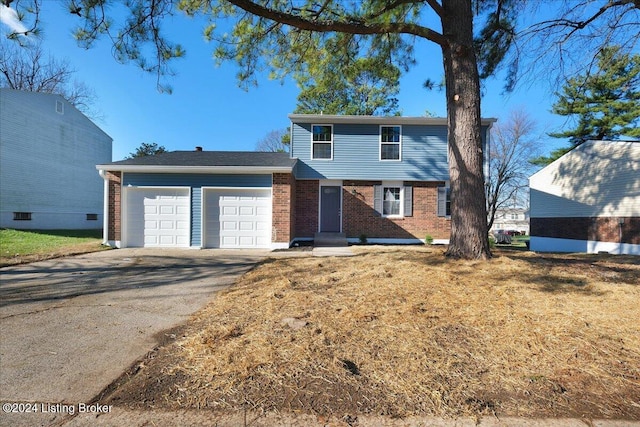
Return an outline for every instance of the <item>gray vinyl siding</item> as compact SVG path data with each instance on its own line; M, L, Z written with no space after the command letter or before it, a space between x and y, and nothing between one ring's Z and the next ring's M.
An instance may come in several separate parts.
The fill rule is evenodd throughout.
M272 188L272 174L237 175L231 174L187 174L141 173L124 173L122 181L124 186L157 187L189 187L191 191L191 246L199 247L202 243L202 187L215 187L248 188L254 187L263 188Z
M447 151L447 126L402 125L401 161L380 161L380 141L379 133L381 127L377 124L333 124L333 160L311 160L311 124L303 124L293 123L291 155L299 160L296 169L296 178L301 179L406 180L410 181L427 180L444 181L448 179Z
M94 165L111 162L112 153L112 139L79 111L58 95L23 91L1 88L0 93L0 180L2 187L0 194L0 226L13 228L46 229L61 229L102 228L103 200L103 182ZM12 212L32 212L32 221L13 221ZM98 221L86 221L87 213L98 214ZM63 109L61 113L56 111L56 103L61 103Z

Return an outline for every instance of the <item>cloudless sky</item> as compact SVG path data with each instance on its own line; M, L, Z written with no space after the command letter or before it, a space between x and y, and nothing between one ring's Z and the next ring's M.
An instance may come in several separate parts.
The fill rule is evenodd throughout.
M260 139L273 130L286 128L289 124L288 115L295 109L298 89L292 78L282 82L269 80L267 76L259 76L259 86L245 91L238 86L235 63L227 63L217 68L212 55L214 45L206 43L202 36L203 23L178 14L168 26L165 22L165 31L171 40L180 44L186 49L186 57L173 61L172 67L176 75L165 80L173 87L173 94L158 93L155 75L142 72L134 63L120 64L112 56L110 42L104 38L89 50L78 47L71 33L80 20L69 13L62 2L44 0L41 18L43 47L57 59L66 59L76 71L76 78L94 90L97 97L96 108L102 117L95 122L113 139L113 161L121 160L144 142L161 144L168 150L193 150L197 145L207 150L229 150L252 151ZM482 102L482 116L503 119L514 109L524 109L539 125L542 154L564 145L567 141L546 137L543 132L557 130L566 120L549 112L554 99L545 83L521 87L511 94L503 95L503 80L496 78L486 82ZM403 116L422 116L427 111L441 118L447 114L443 91L428 91L422 87L427 77L440 82L443 72L441 52L436 45L425 40L418 40L415 47L417 64L401 78L399 103ZM8 28L0 24L2 33Z

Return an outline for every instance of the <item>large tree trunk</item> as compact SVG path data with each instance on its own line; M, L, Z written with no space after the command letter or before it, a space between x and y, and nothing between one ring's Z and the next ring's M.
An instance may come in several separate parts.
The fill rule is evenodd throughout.
M451 231L450 244L446 255L450 257L469 259L487 259L491 257L489 248L484 184L482 142L481 138L480 89L477 62L473 46L473 17L471 0L443 0L442 28L448 44L442 46L445 72L448 124L448 154L451 188Z

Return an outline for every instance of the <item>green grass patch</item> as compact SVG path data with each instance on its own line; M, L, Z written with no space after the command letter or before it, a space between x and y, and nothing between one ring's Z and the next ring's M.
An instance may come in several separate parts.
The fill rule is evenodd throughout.
M81 253L101 250L102 230L26 230L0 229L0 265L7 265Z

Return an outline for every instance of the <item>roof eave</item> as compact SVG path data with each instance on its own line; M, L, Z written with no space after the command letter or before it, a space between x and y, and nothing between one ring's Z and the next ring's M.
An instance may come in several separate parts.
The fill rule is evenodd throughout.
M379 124L433 125L448 125L447 117L414 117L392 116L367 116L345 115L299 114L289 114L288 117L292 122L298 123L321 124L335 124L339 123L350 124L360 124L364 123ZM484 126L491 126L498 119L492 118L482 118L480 123Z
M155 165L107 165L96 165L96 169L108 171L150 173L203 173L210 174L214 173L219 174L257 174L280 173L292 173L294 166L198 166L177 166Z

